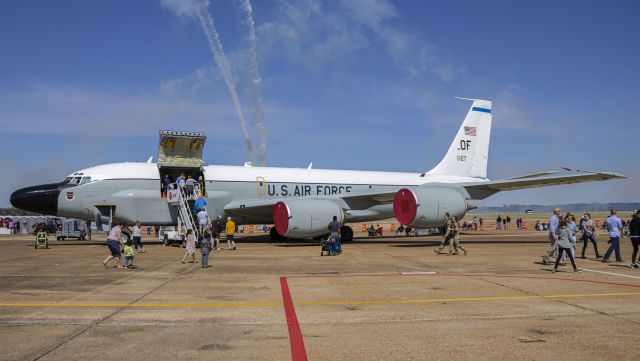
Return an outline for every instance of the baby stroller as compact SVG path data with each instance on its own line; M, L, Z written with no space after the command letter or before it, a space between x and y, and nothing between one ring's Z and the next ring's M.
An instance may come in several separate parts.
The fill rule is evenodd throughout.
M334 241L333 237L329 237L325 240L323 237L321 240L321 256L322 256L326 255L324 253L326 252L328 256L333 256L335 255L334 248Z

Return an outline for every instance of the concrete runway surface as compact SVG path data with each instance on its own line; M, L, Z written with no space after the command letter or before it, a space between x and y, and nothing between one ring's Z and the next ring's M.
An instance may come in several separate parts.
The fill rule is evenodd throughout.
M108 253L101 236L99 241L50 241L50 249L34 250L32 236L3 236L0 241L0 359L6 360L351 360L637 360L640 355L640 270L628 268L631 252L628 237L621 240L624 262L606 264L596 261L590 245L587 260L576 260L586 272L573 274L570 265L560 267L563 272L551 274L552 267L539 263L547 245L544 231L490 231L466 232L461 239L469 251L469 256L437 256L432 251L441 239L437 237L408 237L360 238L351 244L345 244L342 256L321 257L319 244L311 241L270 244L266 237L239 237L238 250L213 252L208 270L196 264L180 264L184 249L149 243L146 253L136 255L134 270L104 269L101 263ZM599 238L600 251L605 252L607 237Z

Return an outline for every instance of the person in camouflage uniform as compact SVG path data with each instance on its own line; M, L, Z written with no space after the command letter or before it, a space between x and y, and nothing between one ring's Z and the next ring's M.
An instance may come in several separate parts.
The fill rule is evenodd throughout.
M453 255L451 254L458 255L458 248L462 250L464 255L467 255L467 251L460 243L460 225L458 221L455 216L451 217L447 217L447 235L450 239L449 244L449 251L448 255Z
M460 226L458 221L447 212L444 216L445 223L445 233L442 241L438 249L433 251L437 254L441 254L448 241L449 245L449 251L448 255L454 254L458 254L457 251L458 248L462 249L465 256L467 253L466 249L460 245L459 238L459 234Z

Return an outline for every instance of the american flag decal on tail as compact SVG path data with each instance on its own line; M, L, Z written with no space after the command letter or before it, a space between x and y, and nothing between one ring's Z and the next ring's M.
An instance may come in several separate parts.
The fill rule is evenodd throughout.
M476 136L476 127L471 127L465 126L464 129L465 135L472 136Z

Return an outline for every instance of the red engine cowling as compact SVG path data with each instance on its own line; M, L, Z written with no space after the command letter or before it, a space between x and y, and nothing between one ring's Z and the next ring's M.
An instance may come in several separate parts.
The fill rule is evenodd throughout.
M439 226L444 223L443 216L447 212L459 219L463 217L467 210L467 202L462 190L445 187L432 186L428 187L402 188L395 194L393 205L394 215L400 224L406 225L417 228L429 228Z
M273 211L273 217L274 225L278 233L283 236L293 238L305 238L319 236L328 233L328 225L332 221L333 216L337 216L339 222L343 224L344 218L344 213L341 207L337 204L329 200L312 200L314 199L302 200L293 200L281 201L275 204Z

